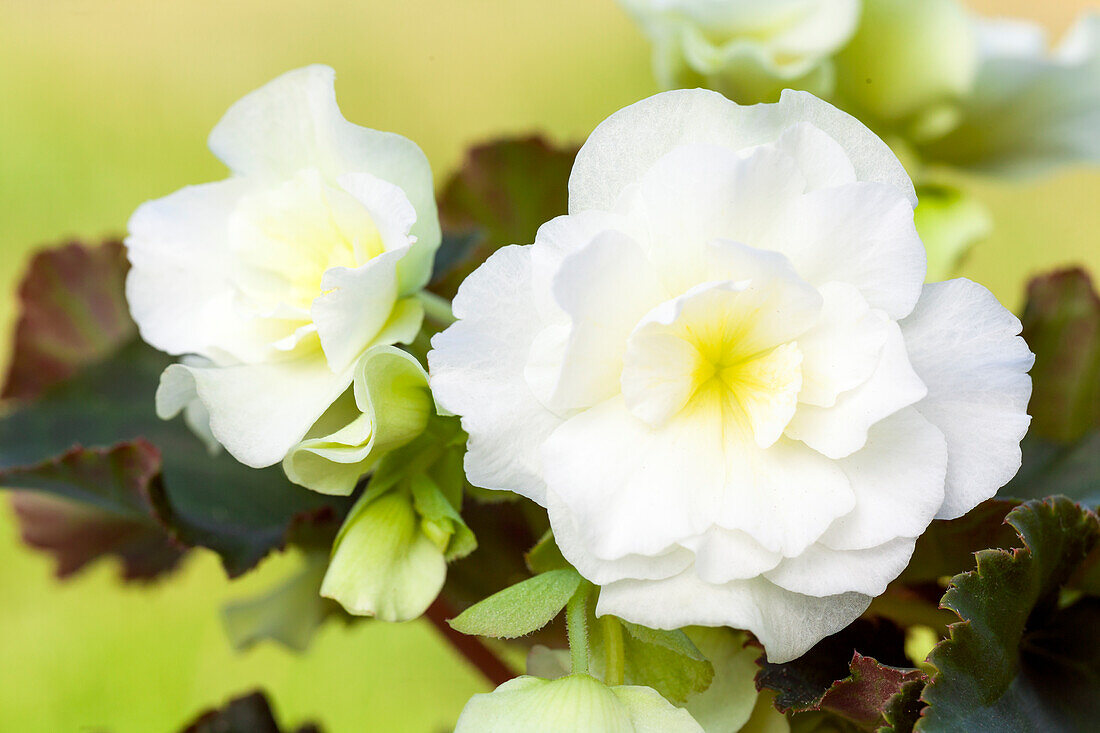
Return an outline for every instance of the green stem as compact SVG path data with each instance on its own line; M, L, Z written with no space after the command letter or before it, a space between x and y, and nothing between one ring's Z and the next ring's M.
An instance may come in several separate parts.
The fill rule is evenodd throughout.
M583 581L581 585L566 605L567 632L571 658L571 674L589 674L589 652L587 622L587 603L590 587Z
M419 292L417 296L424 309L426 317L441 325L449 325L455 322L450 301L429 291L424 290Z
M605 683L610 686L617 686L624 684L624 672L625 662L622 626L616 617L606 614L599 619L603 631L605 655Z

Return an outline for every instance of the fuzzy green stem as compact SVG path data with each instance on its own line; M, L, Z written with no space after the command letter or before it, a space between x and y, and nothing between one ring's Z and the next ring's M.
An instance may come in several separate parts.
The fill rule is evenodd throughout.
M583 582L566 605L566 613L567 631L571 660L571 674L589 674L589 652L587 622L587 604L590 587Z
M440 325L445 326L452 324L456 320L453 313L450 301L427 290L418 292L417 296L424 309L426 317Z
M624 684L624 675L625 659L622 626L617 617L606 615L599 619L603 632L605 656L605 683L610 686L617 686Z

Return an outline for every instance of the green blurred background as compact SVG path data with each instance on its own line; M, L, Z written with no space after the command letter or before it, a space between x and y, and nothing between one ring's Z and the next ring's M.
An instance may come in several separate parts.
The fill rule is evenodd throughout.
M581 140L605 115L654 91L646 44L612 0L245 0L0 0L0 291L0 368L5 364L14 311L11 295L26 259L36 247L73 237L92 239L121 233L134 206L184 185L223 177L224 171L205 149L205 136L231 101L284 71L317 61L337 68L337 95L349 120L406 135L422 145L442 182L469 144L503 134L542 130L558 140ZM0 508L0 730L172 732L199 711L254 687L264 687L286 723L320 720L328 731L447 731L467 697L486 685L422 623L327 625L304 657L268 645L240 655L229 649L217 615L222 603L273 584L298 559L279 556L231 587L211 554L194 552L178 575L149 587L120 585L114 567L104 562L65 584L53 580L51 561L20 546L6 501ZM1068 262L1100 267L1100 171L1070 171L1042 181L1009 185L974 179L961 182L995 212L997 230L967 260L962 273L990 286L1009 307L1018 307L1026 275ZM1087 0L973 0L976 9L1039 19L1060 33Z

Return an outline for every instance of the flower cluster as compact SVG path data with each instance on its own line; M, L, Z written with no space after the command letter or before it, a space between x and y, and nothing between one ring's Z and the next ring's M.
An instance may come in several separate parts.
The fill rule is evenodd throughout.
M541 217L532 243L443 241L429 163L413 141L348 122L336 104L333 69L316 65L287 73L234 103L209 137L210 150L231 169L227 180L192 186L138 207L128 225L126 299L143 340L172 357L154 397L160 419L182 417L207 446L253 468L271 467L288 491L336 502L291 516L292 531L326 515L337 520L309 546L310 570L285 598L307 587L313 626L339 605L350 614L402 622L429 613L444 632L514 638L542 629L564 609L570 657L536 646L524 675L468 702L458 731L711 731L779 718L750 681L758 665L783 666L854 623L909 565L918 541L937 520L958 519L995 494L1020 470L1035 357L1021 336L1022 324L985 288L964 278L928 283L952 261L922 236L947 230L954 254L985 222L956 192L912 177L922 160L1014 173L1100 156L1100 18L1087 15L1054 53L1031 27L979 21L952 0L735 0L622 0L652 40L661 91L605 118L582 145L569 174L567 214ZM449 304L432 275L435 264L461 259L468 275ZM476 579L448 599L449 573ZM447 628L436 612L451 601L462 611ZM233 622L247 628L251 606Z

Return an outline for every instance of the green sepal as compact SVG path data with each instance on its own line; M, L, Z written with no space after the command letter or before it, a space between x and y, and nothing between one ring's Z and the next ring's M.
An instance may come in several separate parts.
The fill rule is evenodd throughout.
M540 629L556 617L581 585L583 578L574 570L570 568L549 571L535 576L507 588L475 604L448 622L455 630L466 634L508 639L524 636Z
M554 539L552 531L548 530L540 539L538 543L527 552L524 557L528 568L535 574L572 567L561 553Z

